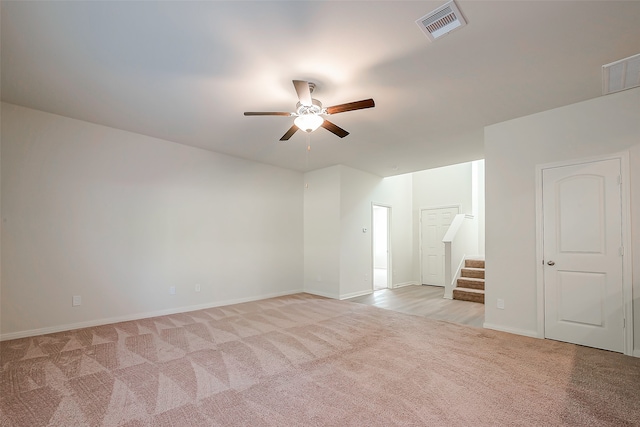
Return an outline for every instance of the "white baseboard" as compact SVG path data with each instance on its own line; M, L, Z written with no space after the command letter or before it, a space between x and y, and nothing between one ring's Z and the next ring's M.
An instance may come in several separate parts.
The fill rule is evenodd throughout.
M109 318L98 319L82 322L28 330L15 332L4 334L0 334L0 341L4 341L72 330L98 326L153 317L182 313L223 306L231 305L271 298L306 292L303 289L263 295L215 302L209 303L168 309Z
M419 286L421 285L417 282L413 282L413 281L411 282L405 282L393 284L392 287L393 289L402 287L406 286L410 286L415 285Z
M544 336L540 336L537 332L533 331L525 330L514 328L507 328L500 326L484 322L483 326L484 328L504 332L531 337L534 338L544 339ZM640 349L634 349L630 356L640 358Z
M311 289L306 289L302 292L310 294L324 297L334 299L340 299L339 295Z
M372 293L374 291L371 289L369 290L355 292L347 294L341 295L339 299L342 300L353 298L365 295L368 295Z
M484 328L519 335L535 338L545 338L541 336L540 337L537 331L526 330L522 329L506 327L485 322L483 325Z

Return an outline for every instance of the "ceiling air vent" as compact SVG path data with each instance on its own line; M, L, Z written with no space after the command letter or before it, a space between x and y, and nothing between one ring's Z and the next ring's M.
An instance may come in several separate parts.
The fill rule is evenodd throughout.
M455 29L467 25L460 11L453 0L452 0L416 21L418 25L431 41L433 41L445 35Z
M605 65L602 67L603 71L603 95L612 93L640 86L640 54L639 54Z

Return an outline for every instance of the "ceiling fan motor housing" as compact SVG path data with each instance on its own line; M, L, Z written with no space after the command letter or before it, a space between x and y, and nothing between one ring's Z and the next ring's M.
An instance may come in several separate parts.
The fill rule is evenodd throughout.
M321 101L316 99L312 99L312 105L306 106L298 102L296 106L296 112L298 116L309 114L313 114L317 115L327 113L323 110Z

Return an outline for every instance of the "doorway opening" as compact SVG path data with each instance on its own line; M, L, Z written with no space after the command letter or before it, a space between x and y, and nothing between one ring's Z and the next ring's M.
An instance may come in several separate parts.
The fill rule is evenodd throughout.
M392 288L391 275L391 260L389 247L390 237L390 214L391 208L384 205L372 204L372 220L373 270L372 274L373 280L373 291Z

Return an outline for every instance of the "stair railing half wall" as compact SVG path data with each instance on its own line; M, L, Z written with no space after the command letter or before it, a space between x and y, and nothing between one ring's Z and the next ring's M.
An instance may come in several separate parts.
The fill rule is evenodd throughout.
M460 276L461 270L467 257L473 256L478 254L478 222L477 218L469 214L457 214L449 227L442 240L445 245L445 286L444 299L453 299L453 290L456 286L457 280Z

